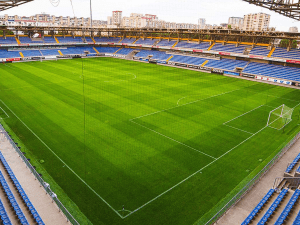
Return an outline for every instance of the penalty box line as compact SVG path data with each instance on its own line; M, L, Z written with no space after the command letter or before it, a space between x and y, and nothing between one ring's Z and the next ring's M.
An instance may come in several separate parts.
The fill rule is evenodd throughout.
M121 218L124 219L125 217L123 216L115 209L102 197L90 186L69 166L48 146L38 135L26 125L26 123L21 120L1 99L0 100L7 109L9 109L14 116L33 134L45 147L65 165L79 180L83 183L98 197L110 208Z
M203 170L219 160L220 159L227 155L227 154L231 152L258 134L266 128L269 126L266 126L264 127L255 133L231 149L229 150L219 157L215 159L211 162L197 171L192 174L186 178L170 188L157 196L141 206L134 210L130 213L125 216L124 216L123 220L124 219L138 211L146 206L159 198L164 195L178 186L191 178Z

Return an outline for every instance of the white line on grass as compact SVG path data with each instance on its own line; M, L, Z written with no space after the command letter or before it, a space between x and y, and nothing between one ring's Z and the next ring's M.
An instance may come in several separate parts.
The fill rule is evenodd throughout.
M5 119L9 118L9 116L6 112L1 106L0 109L4 112L7 117L3 118L0 119Z
M133 121L134 120L130 120L130 122L132 122L149 130L164 137L173 141L177 143L193 150L198 152L211 158L216 159L216 158L203 152L192 147L176 140L163 134L156 131L145 126Z
M230 122L243 116L251 112L256 110L257 109L261 108L261 107L265 105L260 105L260 106L253 109L247 112L232 119L222 124L225 125Z
M249 134L253 134L253 133L240 129L226 124L222 124L225 126L238 130Z
M170 188L154 198L138 208L134 210L130 213L123 218L125 218L136 212L144 207L157 199L167 193L181 184L197 174L197 173L201 172L201 171L214 163L232 151L250 139L259 133L267 127L267 125L260 130L249 137L231 149L205 166L200 169L183 180Z
M164 110L158 111L148 114L144 115L131 119L132 120L138 119L141 118L155 114L163 112L176 108L184 106L195 103L201 101L206 100L211 98L220 96L226 94L239 90L242 90L240 89L236 89L228 92L225 92L220 94L211 96L206 98L197 100L195 101L180 105L178 105L174 107L169 108Z
M71 172L80 180L96 195L110 208L121 218L123 219L124 217L116 210L103 198L92 188L76 173L52 150L43 140L28 127L13 111L1 100L0 100L11 112L30 132L43 144L44 144L45 147L52 152L52 154L56 156Z

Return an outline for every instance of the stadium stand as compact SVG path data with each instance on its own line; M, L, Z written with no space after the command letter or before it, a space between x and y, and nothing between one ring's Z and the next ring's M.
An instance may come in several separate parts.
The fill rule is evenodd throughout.
M159 60L163 61L167 60L170 56L171 55L164 53L166 52L160 51L143 50L142 50L136 54L135 57L141 58L145 58L149 56L152 56L151 59Z
M96 49L97 49L99 53L113 53L115 52L120 48L116 47L96 47Z
M85 37L86 42L89 43L94 43L94 42L91 37Z
M44 38L44 42L47 43L56 43L56 41L53 37L45 36Z
M236 69L236 67L242 67L242 68L246 66L248 62L244 61L233 60L229 59L222 59L220 60L209 60L209 62L204 66L208 67L232 71Z
M162 46L160 47L166 46L171 47L177 42L173 40L170 41L166 40L161 40L160 42L155 45L158 46Z
M270 189L269 191L258 204L249 215L242 224L242 225L246 225L250 224L253 219L254 219L256 215L257 217L258 212L262 209L267 202L274 193L275 190L274 189Z
M19 194L22 198L27 207L35 221L39 224L44 224L41 218L33 205L29 199L27 195L17 179L14 174L4 157L2 153L0 151L0 160L13 183L17 190Z
M249 55L250 54L251 55L266 56L269 54L270 50L269 51L266 47L256 46L250 51Z
M134 43L136 44L147 45L152 46L157 40L156 39L150 40L152 39L145 39L143 40L142 38L138 40Z
M5 40L2 36L0 39L0 44L17 44L15 37L6 37L6 38Z
M288 189L286 188L284 189L283 189L276 199L272 204L264 215L258 223L258 225L262 225L265 224L275 211L281 202L284 198L288 191Z
M111 43L117 43L122 39L118 37L114 38L116 37L104 37L98 38L100 37L94 37L94 39L96 42Z
M128 48L123 48L117 52L117 54L122 55L127 55L131 53L134 49Z
M280 215L276 222L275 221L275 225L280 225L284 223L288 216L294 205L298 199L300 194L300 190L298 189L296 189L296 190L290 199L288 203L281 214Z
M20 36L19 39L21 43L21 44L34 43L40 43L41 44L45 42L41 39L40 41L35 40L34 42L31 38L27 37Z
M293 161L287 168L285 172L288 173L290 173L298 162L300 158L300 152Z
M300 223L300 211L299 211L293 223L293 225L299 225Z
M57 38L60 44L61 43L82 43L83 41L81 37L74 37L74 38L69 36L65 37L66 38L58 36Z
M0 58L15 58L20 57L20 55L18 51L8 51L4 49L0 49Z
M229 52L243 54L246 47L246 45L241 45L237 47L234 47L236 46L232 44L228 44L224 45L220 43L216 43L211 49L213 51Z
M190 42L183 41L179 42L176 46L176 48L182 48L197 49L207 50L210 46L210 43L208 42L203 42L199 44L200 43L192 43Z
M41 52L38 50L22 50L22 52L25 58L26 57L41 56L42 56Z
M63 50L61 49L51 49L47 50L39 50L41 51L43 56L52 56L53 55L54 56L58 56L59 55L58 50Z
M16 200L10 188L1 171L0 172L0 180L1 186L5 193L10 203L12 208L13 208L14 212L18 218L18 219L20 223L25 225L29 224L24 214Z
M208 59L202 58L189 56L175 55L170 59L170 62L182 63L186 64L195 65L202 65L202 63L203 63Z
M125 38L119 43L124 43L131 44L137 40L134 38Z
M262 75L271 77L276 78L280 78L289 80L300 81L300 69L298 68L292 67L288 67L277 65L267 64L252 62L242 71L245 73L253 74L254 75Z
M2 201L1 200L0 198L0 217L2 222L1 223L1 224L8 225L12 225L12 223L8 216Z
M296 59L300 59L300 50L296 49L290 49L290 51L286 51L288 50L285 48L276 48L276 49L272 55L274 57L283 58Z

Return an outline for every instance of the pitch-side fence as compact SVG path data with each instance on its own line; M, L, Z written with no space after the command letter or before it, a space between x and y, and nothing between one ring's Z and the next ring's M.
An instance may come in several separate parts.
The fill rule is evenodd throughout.
M269 171L269 170L286 152L295 144L298 139L300 139L300 133L298 133L290 142L286 144L286 146L282 148L280 152L265 166L258 174L241 189L232 199L228 201L226 205L211 218L205 225L212 224L216 222L223 214L243 198L243 196L249 192L252 188L262 177L265 173Z
M39 174L27 159L16 144L11 138L5 130L1 124L0 125L1 138L6 138L11 144L15 150L17 152L31 172L40 183L40 186L43 187L50 197L51 197L53 203L54 202L55 202L58 208L59 212L62 212L65 216L68 222L72 223L74 225L79 225L79 224L76 220L71 214L64 206L57 197L57 196L51 189L49 184L45 182Z

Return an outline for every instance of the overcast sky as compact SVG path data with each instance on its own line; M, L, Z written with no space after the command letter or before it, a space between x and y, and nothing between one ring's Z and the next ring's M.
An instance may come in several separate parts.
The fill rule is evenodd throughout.
M128 16L132 13L152 14L157 15L159 19L169 22L198 23L198 18L205 18L207 24L214 24L227 23L230 16L243 17L245 14L261 12L271 14L271 19L270 26L273 27L280 31L288 31L289 27L295 26L299 27L300 26L299 22L270 11L266 9L249 4L240 0L153 0L149 1L137 0L92 0L93 19L107 20L107 16L110 16L112 11L118 10L123 11L123 16ZM71 5L71 0L60 0L60 4L55 8L49 1L59 1L57 0L34 0L33 2L11 9L1 12L0 14L19 15L29 16L43 12L57 16L74 16ZM89 5L90 0L72 0L73 3L75 16L80 17L89 17L90 12Z

